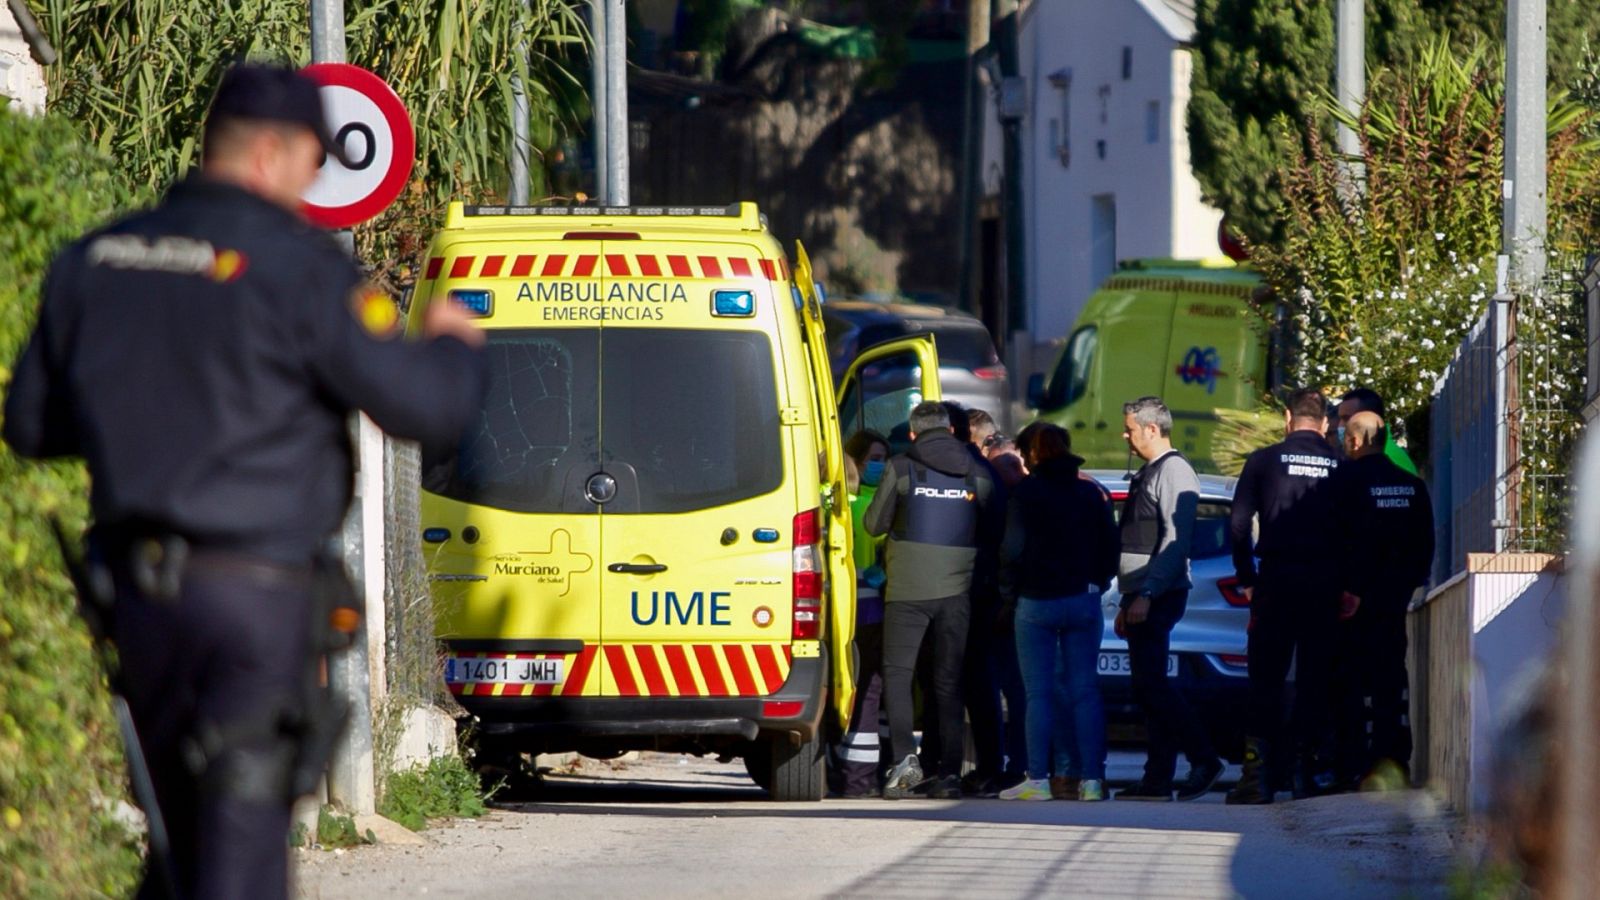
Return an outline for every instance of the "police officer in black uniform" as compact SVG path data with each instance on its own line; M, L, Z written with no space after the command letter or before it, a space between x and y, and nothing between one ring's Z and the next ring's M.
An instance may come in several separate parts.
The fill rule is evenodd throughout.
M1270 803L1297 763L1296 795L1309 794L1311 778L1320 772L1319 753L1331 737L1329 703L1334 629L1338 619L1340 591L1323 564L1332 534L1331 493L1326 486L1340 464L1325 440L1326 400L1318 389L1298 389L1288 399L1286 440L1251 453L1236 486L1230 525L1234 564L1241 591L1251 600L1251 621L1247 649L1251 704L1244 771L1239 783L1227 796L1227 803ZM1292 661L1296 676L1292 739L1285 729L1285 690ZM1259 516L1259 540L1252 539L1252 525Z
M1412 740L1408 720L1408 693L1406 614L1413 593L1428 582L1434 551L1433 514L1427 488L1421 479L1403 470L1386 455L1384 422L1375 412L1362 411L1346 420L1344 440L1347 458L1331 483L1345 620L1339 627L1337 704L1340 778L1348 786L1363 782L1372 787L1408 787Z
M891 732L891 757L896 761L884 784L884 799L905 799L924 778L913 740L912 680L923 638L931 633L931 661L934 691L928 717L937 717L940 742L939 767L925 793L936 800L961 797L960 772L963 761L961 675L970 617L970 594L978 548L1002 531L1004 511L995 504L994 484L952 433L948 410L937 401L924 401L911 410L909 426L914 442L908 452L892 457L862 522L869 535L888 535L885 553L886 582L883 663L886 708Z
M330 537L339 529L353 490L348 414L362 409L389 433L448 451L480 406L487 376L479 332L463 312L441 305L426 310L423 342L402 340L393 301L364 285L362 274L332 239L300 218L300 199L333 146L315 84L293 70L241 64L225 73L207 119L200 172L175 185L160 204L88 235L60 253L46 280L38 324L18 364L5 408L4 439L24 457L84 456L92 477L90 555L114 589L112 636L119 651L121 688L131 709L171 844L171 858L148 871L141 893L210 898L286 896L291 797L312 711L304 708L319 630L313 607Z

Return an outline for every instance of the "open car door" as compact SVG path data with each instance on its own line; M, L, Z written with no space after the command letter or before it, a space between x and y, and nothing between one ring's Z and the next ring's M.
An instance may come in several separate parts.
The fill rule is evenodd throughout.
M882 343L864 350L850 365L837 386L838 418L844 439L861 430L872 430L888 438L891 453L903 453L910 445L909 414L921 402L942 399L939 381L939 365L934 336L920 334Z

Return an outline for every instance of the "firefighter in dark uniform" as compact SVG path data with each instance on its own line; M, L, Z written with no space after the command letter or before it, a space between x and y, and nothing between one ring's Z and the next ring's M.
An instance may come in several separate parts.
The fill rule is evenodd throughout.
M1346 459L1330 486L1333 496L1336 548L1342 562L1343 618L1339 631L1336 698L1339 742L1339 773L1343 784L1398 788L1408 786L1412 741L1408 719L1408 693L1406 613L1413 594L1428 581L1434 553L1433 515L1426 484L1387 457L1384 422L1373 412L1359 412L1345 422Z
M1326 402L1321 391L1301 388L1288 398L1286 440L1251 453L1243 468L1235 492L1230 524L1233 558L1241 592L1251 599L1251 617L1247 648L1251 701L1245 763L1240 783L1227 795L1227 803L1272 803L1274 792L1294 776L1296 796L1308 795L1322 762L1317 757L1331 738L1329 703L1333 645L1340 595L1336 579L1328 578L1325 562L1332 532L1331 495L1326 486L1340 464L1325 439ZM1292 729L1285 729L1286 685L1292 662L1296 677ZM1252 525L1259 516L1259 539L1252 540Z
M480 332L463 312L441 305L425 311L424 341L403 340L392 301L367 287L359 270L329 236L300 218L300 199L333 146L315 84L293 70L241 64L225 73L206 121L201 170L173 187L160 204L88 235L59 254L46 279L37 327L17 364L5 406L4 439L27 457L83 456L92 477L89 555L114 598L109 630L120 653L119 682L147 759L157 805L171 842L170 859L152 860L140 894L211 898L287 896L287 842L295 784L304 785L305 738L316 711L304 708L320 631L313 605L327 583L314 573L339 568L326 552L351 500L353 466L347 416L362 409L387 432L445 450L455 444L480 405L487 377Z

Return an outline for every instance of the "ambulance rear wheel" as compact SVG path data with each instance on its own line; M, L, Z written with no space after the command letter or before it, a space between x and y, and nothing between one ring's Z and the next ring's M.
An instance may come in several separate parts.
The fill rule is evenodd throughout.
M825 792L825 742L817 737L796 746L785 736L774 738L768 745L771 758L770 783L765 785L772 800L783 802L812 802L821 800Z

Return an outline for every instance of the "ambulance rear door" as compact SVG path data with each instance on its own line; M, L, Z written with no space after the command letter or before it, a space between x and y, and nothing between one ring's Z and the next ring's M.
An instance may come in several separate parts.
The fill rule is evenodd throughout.
M822 313L821 299L806 249L797 240L794 281L806 348L806 360L814 407L809 412L817 419L814 429L822 462L822 514L826 521L824 554L827 578L827 637L830 649L830 694L840 730L848 729L859 667L854 645L856 617L856 573L852 549L853 525L845 476L843 442Z
M598 696L601 534L599 507L586 497L588 479L599 469L600 327L586 315L602 289L599 241L476 239L472 236L435 250L416 293L419 299L448 298L477 314L487 335L490 383L482 409L453 455L423 461L422 526L436 613L436 632L448 649L444 663L447 686L458 696Z
M601 354L600 471L603 476L601 586L605 695L621 697L697 697L764 696L778 691L791 668L793 542L801 523L786 463L792 455L784 419L793 412L781 366L774 289L779 266L752 243L608 240L603 249L608 284Z

